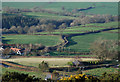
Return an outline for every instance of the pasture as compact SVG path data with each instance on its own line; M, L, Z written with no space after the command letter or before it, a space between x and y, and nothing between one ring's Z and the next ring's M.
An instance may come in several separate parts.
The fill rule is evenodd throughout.
M88 54L90 55L85 54L87 55L83 54L82 55L78 52L79 53L75 53L73 52L67 48L64 47L62 52L58 51L50 52L49 55L52 56L58 56L63 57L61 56L68 57L66 56L72 57L76 56L83 57L96 57L96 55ZM69 54L70 51L72 52L70 53ZM65 50L67 51L64 51Z
M104 73L106 72L112 74L117 74L118 73L118 69L114 68L94 68L96 69L85 70L82 72L88 75L100 76Z
M104 29L105 28L93 27L84 27L78 26L72 26L74 27L69 27L63 31L66 32L85 32L96 31ZM58 31L59 31L59 30L58 29Z
M64 29L61 31L60 29L56 30L53 32L51 33L54 34L72 34L81 33L93 31L104 30L102 29L112 28L110 27L114 28L118 27L118 22L110 22L108 23L95 23L87 24L79 26L66 27L66 29ZM49 34L49 32L37 32L39 33L34 33L37 34ZM112 30L110 31L114 31L116 30Z
M89 49L91 44L92 43L99 38L111 40L117 40L118 38L118 33L112 33L102 32L100 33L89 34L77 36L72 37L68 37L68 41L70 42L66 47L74 51L84 52L88 52L91 50Z
M62 31L60 29L56 30L53 32L51 33L54 34L72 34L81 33L93 31L96 31L101 30L106 28L94 27L90 26L92 27L84 27L78 26L74 26L72 27L68 27ZM39 33L34 33L37 34L49 34L49 32L37 32Z
M53 19L57 20L66 19L78 19L76 17L66 16L62 16L54 14L47 13L37 12L29 12L25 13L21 13L26 16L38 18L43 19Z
M62 42L62 40L60 36L50 35L52 36L48 35L41 35L43 36L39 35L5 35L1 36L3 37L2 41L3 39L3 43L12 44L31 44L29 43L34 44L41 44L47 46L52 46L57 44L61 42Z
M85 24L86 27L90 26L93 27L95 26L100 27L106 27L104 28L111 27L115 27L113 28L118 27L118 23L120 22L110 22L108 23L97 23Z
M115 33L119 32L119 29L115 29L117 30L111 30L107 32L117 32Z
M62 10L62 7L64 7L66 11L71 11L76 8L87 8L91 6L94 6L95 8L87 10L82 11L86 14L87 13L91 14L89 13L96 14L106 14L117 15L118 13L117 14L118 8L118 3L116 2L98 2L100 3L94 2L18 2L20 3L16 2L3 2L2 7L6 7L7 6L17 8L27 8L31 9L32 8L37 7L53 11L58 12L64 12L64 10ZM80 15L78 13L74 13L76 14Z
M2 69L2 73L5 73L5 71L16 72L22 73L26 73L30 75L34 75L43 79L45 78L45 75L49 72L43 72L45 73L40 72L38 68L39 64L43 61L47 62L50 68L65 68L69 69L68 61L69 62L71 62L75 60L85 61L86 62L98 61L100 60L94 57L97 57L93 54L84 55L83 53L85 52L90 52L90 47L92 43L96 40L100 38L110 40L117 40L118 38L118 30L113 30L96 33L93 33L92 32L101 30L109 28L114 28L118 27L118 22L111 22L107 23L94 23L77 26L66 27L66 29L62 30L58 29L53 32L52 31L50 36L49 32L45 32L33 33L37 35L24 34L20 34L2 35L2 40L3 44L41 44L47 46L53 46L58 44L64 42L60 35L60 34L67 35L72 34L64 39L66 40L66 43L68 39L68 44L64 46L64 48L59 51L52 51L44 54L50 54L50 56L49 57L45 56L25 56L22 58L23 56L16 56L18 57L12 56L11 58L7 59L0 59L0 61L2 61L0 68L1 71ZM20 14L24 16L33 17L40 19L53 19L57 20L66 19L80 19L77 16L86 15L87 16L91 16L94 14L106 15L107 14L114 15L118 15L118 3L116 2L67 2L3 2L2 7L6 7L19 8L18 11L21 9L31 9L35 8L42 9L44 10L41 12L31 12L21 12L16 14ZM90 70L88 69L82 70L84 74L91 75L100 76L101 74L105 72L110 73L118 73L118 69L109 67L110 68L93 68L95 65ZM73 71L70 73L76 73L78 70ZM84 9L89 7L93 7L95 8L86 9ZM73 34L78 34L80 35L72 36L72 35ZM53 13L57 13L60 15L54 14L50 14ZM65 72L66 71L60 71L62 72L61 74ZM49 34L47 35L41 35L43 34ZM106 66L106 63L102 64ZM7 67L3 66L5 65L9 66ZM31 68L37 68L35 69L29 69ZM64 15L67 13L68 16ZM95 64L97 65L95 66L100 65L95 63ZM80 9L83 8L81 12ZM56 35L51 35L53 34L58 34ZM73 15L78 15L76 16L72 16ZM91 32L91 33L87 33L87 32ZM80 57L82 58L78 58L78 56ZM73 10L76 9L76 11ZM61 51L63 50L64 52ZM4 63L7 62L6 64ZM111 64L113 63L108 63Z

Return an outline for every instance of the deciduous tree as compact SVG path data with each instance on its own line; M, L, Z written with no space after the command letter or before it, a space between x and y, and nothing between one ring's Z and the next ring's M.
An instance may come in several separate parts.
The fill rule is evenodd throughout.
M98 39L94 42L93 42L90 49L91 49L91 53L95 55L100 59L102 60L109 59L117 59L118 57L118 42L113 40L106 40Z

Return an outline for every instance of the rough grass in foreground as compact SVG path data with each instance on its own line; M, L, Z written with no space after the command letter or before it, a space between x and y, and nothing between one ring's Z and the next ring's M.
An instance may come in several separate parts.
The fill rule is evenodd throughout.
M28 74L32 76L36 75L34 76L44 79L45 78L45 74L43 74L43 73L39 71L40 72L36 72L32 71L34 72L28 72L24 71L20 70L22 71L15 69L2 67L1 72L2 70L2 74L3 74L7 71L12 72L16 72Z

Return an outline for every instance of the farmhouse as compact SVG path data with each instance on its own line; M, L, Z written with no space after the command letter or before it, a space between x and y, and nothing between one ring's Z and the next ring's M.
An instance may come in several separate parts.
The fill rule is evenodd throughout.
M3 51L4 49L2 45L0 48L0 51Z
M45 80L52 79L52 74L48 74L45 78Z
M22 49L15 48L11 48L11 50L12 50L18 54L21 55L21 54L20 50Z
M83 66L83 63L78 60L76 60L72 62L74 66Z

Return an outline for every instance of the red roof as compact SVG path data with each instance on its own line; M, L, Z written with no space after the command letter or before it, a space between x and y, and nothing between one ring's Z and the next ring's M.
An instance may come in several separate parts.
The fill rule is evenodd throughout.
M11 50L16 51L16 52L22 49L15 48L11 48Z

